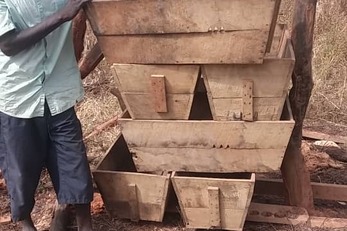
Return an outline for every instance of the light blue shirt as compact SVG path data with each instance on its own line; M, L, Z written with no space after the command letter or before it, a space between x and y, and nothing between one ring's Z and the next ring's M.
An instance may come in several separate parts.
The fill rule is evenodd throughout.
M72 107L83 98L83 88L77 63L75 59L72 36L71 25L71 21L62 25L42 40L30 48L21 52L15 56L9 57L5 55L0 51L0 111L11 116L22 118L27 118L40 117L44 115L44 104L46 99L52 115L58 114ZM56 12L66 4L67 0L0 0L0 36L12 30L16 30L20 31L34 26Z

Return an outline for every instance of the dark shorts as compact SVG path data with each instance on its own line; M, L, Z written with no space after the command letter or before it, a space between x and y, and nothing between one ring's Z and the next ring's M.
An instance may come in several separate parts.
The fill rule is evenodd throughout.
M81 125L73 108L52 117L46 104L44 117L38 117L30 119L23 119L12 117L0 112L0 167L2 170L6 181L11 201L11 212L13 221L19 221L27 217L33 209L35 192L38 185L42 169L46 167L50 175L58 200L59 204L82 204L91 203L93 196L93 190L91 176L82 135Z

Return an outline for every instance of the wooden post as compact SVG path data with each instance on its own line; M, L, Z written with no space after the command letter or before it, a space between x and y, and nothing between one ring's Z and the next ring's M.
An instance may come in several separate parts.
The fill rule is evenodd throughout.
M311 94L313 86L312 69L312 59L313 37L317 0L295 0L294 16L292 32L292 40L296 58L296 62L292 78L293 86L290 92L290 101L294 118L296 123L284 158L281 170L287 192L288 199L290 204L306 208L309 212L313 210L314 206L313 201L313 195L310 180L310 175L305 165L304 159L301 150L303 123Z
M73 20L72 26L73 36L74 49L75 53L76 60L77 62L81 59L84 48L84 40L87 26L86 23L86 15L84 11L85 10L80 10L80 11Z

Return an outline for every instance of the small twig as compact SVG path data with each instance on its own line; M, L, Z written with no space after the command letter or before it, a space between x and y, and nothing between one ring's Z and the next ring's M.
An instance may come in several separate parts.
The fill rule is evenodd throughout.
M323 94L319 92L316 93L326 99L326 101L327 101L335 107L336 109L341 110L341 108L339 107L327 97Z
M92 132L83 139L86 140L87 140L94 136L98 134L107 128L113 125L117 125L118 120L118 116L116 116L114 117L108 121L102 124L97 126L94 130L93 132Z

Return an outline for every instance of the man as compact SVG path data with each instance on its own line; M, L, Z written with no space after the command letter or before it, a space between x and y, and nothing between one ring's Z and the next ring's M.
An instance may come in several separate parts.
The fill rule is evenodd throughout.
M5 178L11 201L11 208L12 220L22 224L22 230L27 231L36 230L30 216L34 205L34 196L43 166L47 168L60 204L74 204L76 209L76 215L79 231L91 231L90 202L92 201L93 193L90 171L82 138L81 125L75 114L74 105L83 97L83 89L77 64L74 56L71 27L71 21L79 11L89 0L0 0L0 150L0 166Z

